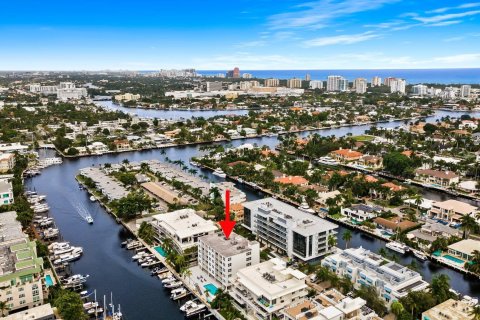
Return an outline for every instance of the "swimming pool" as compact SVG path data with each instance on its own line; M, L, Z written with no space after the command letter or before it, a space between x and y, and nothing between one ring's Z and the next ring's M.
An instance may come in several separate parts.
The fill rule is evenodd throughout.
M45 278L46 287L49 287L54 285L53 281L51 277L51 275L46 275Z
M204 284L204 288L211 294L215 296L218 290L218 288L214 285L210 283L205 285Z
M454 257L450 255L444 255L443 258L447 259L456 263L459 264L463 265L464 263L464 261L455 257Z
M156 250L154 251L157 251L162 257L166 257L166 253L162 247L158 246L153 248Z

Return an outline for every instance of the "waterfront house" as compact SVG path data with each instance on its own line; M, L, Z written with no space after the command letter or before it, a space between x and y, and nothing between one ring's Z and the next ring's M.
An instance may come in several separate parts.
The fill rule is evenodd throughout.
M363 155L361 152L356 151L349 149L340 149L338 150L332 151L330 154L331 157L341 162L350 162L359 160Z
M417 169L415 173L415 179L424 183L429 184L435 185L441 187L448 187L453 184L459 182L459 176L451 171L444 171L429 169Z
M355 205L350 206L352 207L346 208L342 208L341 210L341 214L348 217L353 220L356 221L363 221L375 218L380 213L383 211L383 208L376 206L371 206L363 204L359 204Z
M421 228L410 231L407 235L408 238L419 243L422 246L428 248L432 242L436 240L438 237L449 238L453 236L462 237L462 231L459 229L452 228L446 225L437 222L433 220L428 219L421 227ZM427 244L426 247L423 243Z
M100 155L109 151L108 147L102 142L98 141L96 141L87 146L87 148L92 154L96 154Z
M121 152L131 150L130 144L128 140L124 139L125 140L114 140L113 143L115 147L115 150Z
M276 182L283 185L288 185L290 184L298 186L305 186L308 184L308 180L301 176L283 176L274 179L274 182Z
M472 239L466 239L455 243L448 246L448 253L451 255L458 257L463 260L468 262L473 260L474 251L480 251L480 241Z
M235 305L246 314L248 319L269 319L280 318L283 309L290 306L297 301L302 301L308 294L306 282L307 275L297 270L287 267L286 262L278 258L275 258L267 261L240 269L233 278L231 286L232 289L228 292L233 299Z
M332 190L334 191L326 191L318 192L318 197L316 200L316 202L322 206L326 206L326 203L328 199L337 197L338 196L342 193L341 192L337 190Z
M360 247L361 248L338 249L337 252L326 257L321 261L321 265L336 273L339 276L348 278L353 283L355 288L359 288L363 285L368 286L373 286L377 291L380 297L390 306L392 302L406 296L410 291L416 291L425 290L429 285L422 277L419 273L397 263L386 259L379 255Z
M258 241L250 241L239 235L233 232L227 240L222 232L216 232L200 237L198 241L198 257L197 259L199 268L220 283L223 289L227 289L232 278L240 269L260 263L260 247Z
M451 199L450 200L435 202L432 204L432 208L430 209L429 214L432 218L436 218L450 223L454 222L459 223L463 215L470 215L474 216L478 212L479 208L471 205L467 203Z
M375 170L382 168L383 164L383 158L381 157L376 156L372 155L365 155L359 159L358 163L365 166Z
M418 223L413 222L409 220L403 219L397 216L388 219L380 217L375 218L374 221L377 227L389 231L390 233L394 233L398 231L398 230L402 231L413 228L414 227L418 225Z

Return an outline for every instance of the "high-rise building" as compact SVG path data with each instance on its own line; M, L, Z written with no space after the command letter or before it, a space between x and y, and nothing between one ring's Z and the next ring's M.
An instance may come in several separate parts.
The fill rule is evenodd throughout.
M405 94L406 86L406 81L402 79L393 78L393 79L389 81L389 84L391 93L398 93Z
M388 78L384 78L383 84L386 86L390 86L391 82L397 79L398 78L392 77L386 77Z
M218 232L203 236L199 238L198 247L198 266L221 284L223 288L228 288L230 280L240 269L260 263L260 247L258 241L250 241L239 235L232 233L229 239L226 239L222 232Z
M334 75L332 75L327 77L327 91L347 91L348 89L348 80L340 76Z
M418 85L414 85L412 88L412 93L415 95L423 96L428 94L427 93L428 87L425 85L420 84Z
M471 86L469 85L462 85L460 91L460 97L465 98L469 98L471 93Z
M361 94L365 93L367 89L367 80L364 78L356 78L354 81L354 86L356 93Z
M238 67L236 67L233 69L233 73L232 77L235 78L240 78L240 71Z
M276 199L272 198L258 200L244 203L244 220L243 225L259 238L260 242L265 242L281 251L289 257L295 257L301 260L306 261L325 255L332 249L328 242L328 237L336 234L335 230L338 226L326 220L300 210Z
M381 86L382 82L381 80L383 80L380 77L376 76L375 75L372 79L371 85L373 86L371 87L380 86Z
M253 77L251 73L243 73L242 76L242 78L247 79L251 79Z
M279 79L271 78L269 79L265 79L264 84L265 87L275 87L279 86Z
M310 73L309 75L308 72L305 76L305 81L310 81L311 79Z
M217 82L207 82L205 83L205 87L207 92L216 91L221 91L223 87L222 84L222 82L218 81L219 82L215 81Z
M312 80L309 85L310 87L310 89L323 89L323 81L319 80Z
M287 87L290 88L301 88L302 86L302 80L300 79L294 78L287 80Z

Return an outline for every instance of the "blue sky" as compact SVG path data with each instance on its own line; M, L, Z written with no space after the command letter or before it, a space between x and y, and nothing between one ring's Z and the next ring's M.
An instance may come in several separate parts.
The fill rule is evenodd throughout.
M4 1L1 5L3 14L0 20L0 70L103 70L108 69L153 70L163 68L189 68L223 70L238 66L243 69L328 69L480 67L480 2L464 1L402 0L326 0L294 1L290 0L182 1L142 0L130 1L92 0L76 1Z

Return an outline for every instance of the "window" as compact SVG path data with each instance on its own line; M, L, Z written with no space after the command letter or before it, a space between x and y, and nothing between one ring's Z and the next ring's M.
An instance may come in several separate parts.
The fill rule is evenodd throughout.
M19 295L19 298L24 298L25 297L25 293L24 295L23 293Z
M247 261L251 261L251 257L249 257L245 260Z
M293 232L293 251L297 254L303 257L305 257L307 253L307 241L306 237L303 236L295 232Z

